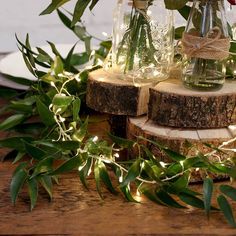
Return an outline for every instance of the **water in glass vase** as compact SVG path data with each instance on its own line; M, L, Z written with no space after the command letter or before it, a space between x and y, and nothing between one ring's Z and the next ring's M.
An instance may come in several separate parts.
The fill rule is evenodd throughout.
M221 89L223 85L225 80L225 70L226 70L223 62L219 62L215 60L204 59L198 58L192 58L191 63L189 63L184 72L183 82L185 86L185 87L196 90L216 90Z
M200 75L192 75L191 71L186 71L184 78L184 85L189 88L191 89L198 90L217 90L223 87L224 81L225 76L220 73L216 74L215 73L214 71L207 71L207 74L209 75L204 76L204 77Z
M224 1L222 0L194 0L185 31L183 34L182 41L183 51L185 56L183 72L183 84L188 88L196 90L219 90L223 85L225 80L226 68L226 60L229 55L230 41L228 33L227 21L225 16Z

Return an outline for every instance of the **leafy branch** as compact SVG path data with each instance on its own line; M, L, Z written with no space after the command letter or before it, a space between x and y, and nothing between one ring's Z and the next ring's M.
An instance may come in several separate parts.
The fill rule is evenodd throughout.
M10 188L12 201L14 205L23 187L27 187L29 191L30 205L31 210L36 206L39 188L44 188L51 200L53 196L53 185L58 183L60 175L71 171L77 171L80 179L84 186L88 189L87 178L93 173L98 193L103 198L101 183L113 194L121 192L128 201L138 202L136 195L142 194L152 201L159 205L177 208L186 208L190 205L196 208L204 209L208 218L212 211L221 211L230 225L236 227L231 203L236 201L236 188L227 184L220 184L216 196L217 204L213 207L213 192L216 188L211 177L212 174L229 175L232 183L236 177L236 161L234 155L235 149L229 148L228 144L235 142L235 138L217 147L206 144L211 151L207 153L196 152L193 156L180 154L152 140L146 140L142 137L137 137L137 142L109 135L114 144L110 144L88 133L89 118L84 119L82 114L89 114L84 102L86 90L86 82L90 71L97 69L105 58L110 48L110 42L101 42L100 48L94 51L89 50L90 36L80 23L74 25L88 5L92 9L98 1L88 1L78 10L72 20L58 9L58 14L63 23L71 30L87 45L84 53L74 54L74 46L64 59L53 44L48 42L54 55L54 58L40 48L32 49L27 36L24 44L17 38L19 48L30 72L39 79L32 83L30 88L25 94L7 90L3 95L12 98L10 102L1 112L10 114L6 120L1 123L0 130L6 130L13 133L11 137L0 141L0 147L7 147L13 149L6 158L14 158L13 163L19 163L13 174ZM196 192L191 189L190 180L192 175L198 173L204 173L203 192ZM163 162L160 157L153 154L147 147L143 145L143 141L149 142L169 157L168 161ZM135 149L139 150L135 159L125 162L119 160L120 151L125 150L131 151ZM43 13L50 13L70 0L52 0L51 4ZM209 157L223 153L229 157L224 161L219 160L213 161ZM181 7L185 6L186 1L166 0L166 4L184 3ZM20 78L12 78L20 83L25 81ZM90 66L85 67L84 64L90 62ZM38 69L38 66L44 67L43 71ZM118 183L115 187L114 183Z
M209 156L216 155L221 152L235 152L226 146L235 140L224 143L219 147L208 146L212 151L204 154L200 152L193 156L186 156L175 152L151 140L146 140L141 137L137 137L137 142L109 135L114 144L112 145L88 133L89 118L81 119L81 105L82 97L78 95L84 90L75 90L70 87L81 87L90 70L97 69L96 65L80 71L76 74L65 70L64 64L65 60L60 59L59 55L54 48L55 56L52 65L57 65L48 69L47 76L53 76L52 80L45 80L45 74L34 84L31 91L21 98L12 101L8 109L15 111L17 103L17 117L11 116L4 121L5 126L4 130L17 131L27 127L25 135L17 136L6 139L0 141L0 146L12 148L11 157L14 157L14 163L19 163L14 172L11 183L11 193L12 201L15 205L18 195L25 185L28 189L31 204L31 210L36 206L39 186L43 187L51 200L53 196L53 183L57 183L60 175L72 171L78 171L80 179L84 186L88 189L87 178L93 172L98 194L103 198L102 182L113 195L121 192L128 201L138 202L136 195L142 194L152 201L163 206L179 208L185 208L189 205L196 208L205 209L206 215L210 217L210 212L221 210L230 224L235 227L235 222L230 201L235 201L234 195L236 190L233 186L222 184L218 187L220 192L217 196L217 205L212 207L212 200L214 185L210 174L227 174L232 180L236 177L235 166L235 159L229 155L229 159L223 162L210 160ZM192 174L204 172L206 176L203 184L203 192L196 192L191 189L190 181ZM19 42L22 48L21 49L35 74L40 74L31 61L38 56L37 52L31 51L31 47ZM169 161L164 162L152 153L143 145L143 141L149 141L169 157ZM132 151L135 147L139 150L135 159L127 162L119 161L120 150ZM29 120L35 115L39 116L37 125ZM118 182L118 186L114 186L114 182ZM40 123L42 129L37 129Z

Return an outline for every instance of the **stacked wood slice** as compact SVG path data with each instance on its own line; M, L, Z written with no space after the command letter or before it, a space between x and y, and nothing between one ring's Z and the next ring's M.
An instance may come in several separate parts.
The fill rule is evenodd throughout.
M142 82L136 83L132 80L122 80L118 74L113 74L105 71L102 69L90 73L88 81L87 90L86 100L87 106L97 111L116 115L139 116L147 113L148 108L149 94L149 89L155 85L154 83L150 82Z
M178 79L171 79L161 82L156 85L152 83L142 83L136 84L131 81L120 80L117 76L100 70L90 74L87 93L87 105L92 108L98 111L118 115L127 115L127 138L134 140L139 136L156 141L175 151L188 155L194 155L197 150L206 153L212 151L206 144L211 144L216 147L236 136L236 81L227 81L221 90L210 92L203 92L190 90L186 89ZM163 161L167 162L171 161L160 149L148 142L143 142L149 149ZM202 173L195 173L192 177L193 182L199 181L203 178ZM209 157L224 159L229 157L226 154L221 153L217 156ZM131 157L136 157L136 150L132 150ZM222 176L211 176L217 178L222 178ZM231 147L236 145L236 143L232 143Z

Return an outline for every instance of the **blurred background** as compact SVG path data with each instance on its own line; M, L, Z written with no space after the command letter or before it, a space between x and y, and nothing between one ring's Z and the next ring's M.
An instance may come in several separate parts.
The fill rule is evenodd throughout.
M15 36L15 32L21 40L25 40L25 35L29 33L32 46L38 46L46 44L46 40L56 43L75 43L78 39L72 32L65 28L58 17L56 12L50 15L40 16L39 15L49 4L52 0L8 0L1 3L0 14L0 52L8 52L17 50ZM111 34L112 26L112 11L117 0L100 0L100 3L94 9L92 13L89 10L82 19L86 24L88 32L100 38L105 38L101 32L105 32L109 35ZM68 9L73 9L74 1L72 1L73 4L69 3L64 6Z
M70 43L74 44L77 40L77 39L72 32L65 28L57 16L57 13L52 13L51 15L39 16L40 12L48 6L51 0L8 0L1 3L0 14L0 30L1 34L0 39L0 52L8 52L17 50L15 36L14 36L16 32L21 40L25 40L25 35L29 33L32 46L38 46L45 45L47 40L56 43ZM82 18L86 25L89 33L101 38L105 38L102 33L105 32L109 35L111 35L112 27L112 13L117 0L101 0L91 13L89 10ZM229 4L226 8L231 19L236 21L236 10L229 11ZM65 5L66 9L73 9L75 1L72 2ZM177 15L176 17L177 25L185 22Z

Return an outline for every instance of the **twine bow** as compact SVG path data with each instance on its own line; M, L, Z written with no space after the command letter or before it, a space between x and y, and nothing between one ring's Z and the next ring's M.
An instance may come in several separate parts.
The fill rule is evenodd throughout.
M147 11L149 4L149 0L130 0L128 4L131 6L132 6L140 13L148 20L149 19L146 11Z
M205 59L220 60L226 59L229 55L230 43L230 38L220 38L222 37L222 33L220 28L218 27L214 27L205 37L201 37L193 35L188 33L184 33L181 41L183 53L187 55L188 58L193 57Z

